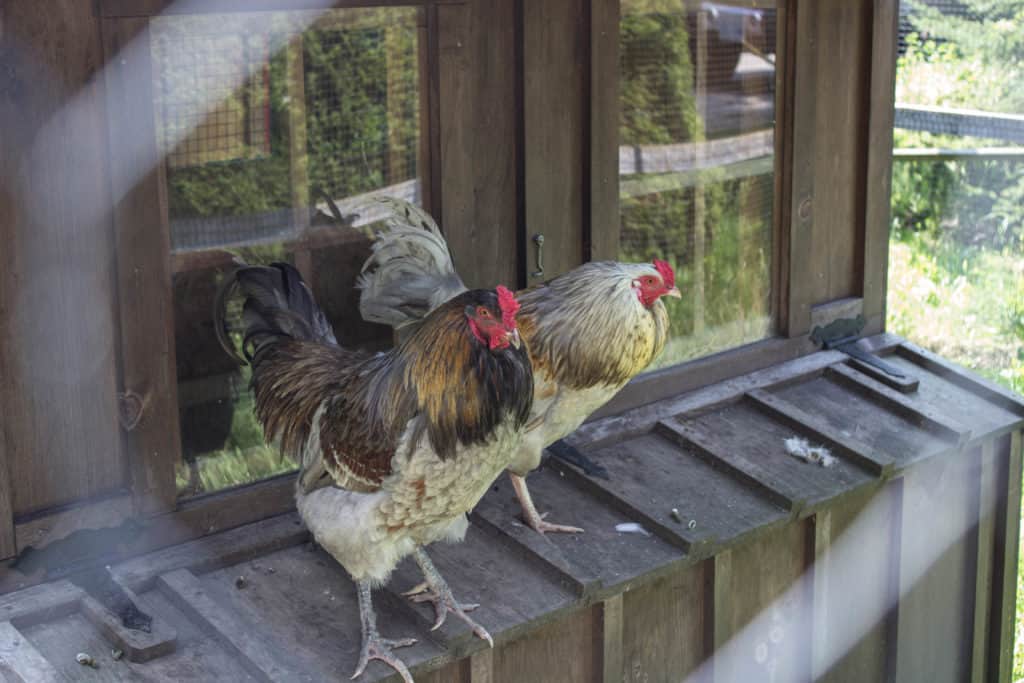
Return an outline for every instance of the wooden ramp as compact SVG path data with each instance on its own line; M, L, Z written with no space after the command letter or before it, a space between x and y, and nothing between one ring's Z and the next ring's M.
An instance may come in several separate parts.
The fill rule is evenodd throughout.
M873 339L876 349L911 378L897 382L837 352L825 352L584 425L569 442L608 470L609 479L595 479L552 459L529 479L534 498L554 521L586 527L586 534L539 536L522 525L509 481L501 477L474 512L465 543L433 546L428 550L460 599L483 605L474 615L496 638L492 651L455 618L431 633L432 608L410 604L398 594L420 580L414 564L404 561L386 588L374 593L384 635L418 638L418 644L400 652L419 681L581 681L679 681L696 672L698 680L747 680L756 671L780 680L987 680L1005 669L1012 637L1024 408L1021 399L892 336ZM348 681L356 663L360 634L354 586L332 557L313 547L296 514L292 513L128 560L111 568L112 575L154 619L151 634L125 629L87 592L65 579L0 595L0 674L11 681ZM790 455L784 442L794 436L828 448L837 461L827 468ZM838 635L855 607L876 614L851 643ZM853 553L838 550L837 539L871 521ZM390 669L375 661L360 680L397 680ZM97 669L76 662L79 652L91 654ZM727 649L749 635L753 647Z

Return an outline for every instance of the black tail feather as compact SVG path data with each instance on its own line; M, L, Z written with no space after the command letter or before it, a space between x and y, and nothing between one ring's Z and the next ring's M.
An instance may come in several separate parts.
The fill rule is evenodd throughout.
M228 335L226 324L226 301L232 290L236 287L245 298L242 311L243 329L242 352L249 363L265 347L283 339L298 339L336 345L337 341L330 325L298 271L290 264L278 262L267 266L244 265L236 270L223 285L216 300L215 325L220 343L230 355L240 360Z

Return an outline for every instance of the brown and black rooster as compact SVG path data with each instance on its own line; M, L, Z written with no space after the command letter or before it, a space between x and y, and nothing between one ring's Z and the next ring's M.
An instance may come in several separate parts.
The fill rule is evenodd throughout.
M523 306L517 318L533 365L535 395L530 421L508 469L527 523L538 532L581 532L581 528L548 523L536 510L526 485L525 476L540 464L543 449L574 431L586 417L613 397L632 378L646 368L661 353L668 336L668 317L661 296L681 297L672 268L666 261L656 260L652 263L590 262L544 283L515 294ZM401 335L415 334L423 317L466 289L453 264L450 251L435 221L424 211L399 199L380 198L380 202L392 208L386 231L378 235L358 285L362 289L360 308L363 319L393 326Z
M370 588L385 583L399 560L411 553L423 572L426 584L417 599L434 603L438 627L450 611L467 622L478 636L491 642L489 634L465 613L476 605L460 605L422 548L435 540L461 541L467 528L466 514L509 463L530 413L533 391L530 359L520 343L515 316L519 305L508 289L465 291L437 308L402 343L388 352L374 354L340 348L331 328L298 272L291 265L279 264L238 268L231 281L244 295L242 351L251 365L256 411L268 440L279 439L282 450L302 463L296 491L298 511L318 543L344 566L357 583L363 634L361 655L354 677L360 675L370 658L385 661L411 682L407 668L390 650L411 644L413 640L387 640L378 635ZM234 353L225 331L223 297L217 313L222 343Z

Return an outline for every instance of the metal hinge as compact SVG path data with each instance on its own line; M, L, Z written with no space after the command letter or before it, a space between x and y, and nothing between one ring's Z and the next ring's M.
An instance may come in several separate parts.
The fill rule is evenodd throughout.
M860 333L866 324L866 318L862 315L858 315L854 318L839 318L824 326L816 326L810 336L811 341L819 345L824 349L840 351L863 363L867 364L884 372L889 375L902 379L907 379L906 375L894 366L875 355L864 350L857 346Z

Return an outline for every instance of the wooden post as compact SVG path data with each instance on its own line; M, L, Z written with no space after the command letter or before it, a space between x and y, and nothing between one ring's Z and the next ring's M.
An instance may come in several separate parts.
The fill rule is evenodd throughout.
M103 33L107 73L107 110L111 145L117 150L110 158L113 196L118 201L114 211L123 363L122 417L128 423L124 438L137 514L153 514L174 508L176 495L174 465L181 460L177 392L170 262L170 234L167 203L165 165L158 149L148 18L124 18L104 21Z
M871 62L868 114L868 136L865 189L863 283L864 314L868 321L865 334L881 332L885 329L886 292L890 214L895 79L898 26L898 0L874 0L873 7Z
M990 679L998 681L1009 681L1012 676L1015 632L1016 590L1021 510L1022 476L1022 440L1020 431L1014 431L1010 439L1009 452L1006 458L1004 491L997 506L996 530L995 534L997 550L993 559L994 563L992 604L994 608L991 620L991 638L989 650L989 669L993 674Z
M620 236L619 182L618 173L620 101L619 93L619 2L612 0L591 0L591 29L590 91L589 192L589 232L590 251L584 256L590 260L612 260L618 256Z
M618 683L623 680L624 673L623 666L623 595L619 593L605 600L601 605L603 644L603 683Z
M291 37L285 50L286 62L286 89L288 97L289 157L289 176L292 211L292 228L296 237L296 246L294 252L295 265L311 288L315 291L311 252L306 243L306 234L310 225L310 210L311 200L308 171L308 147L304 82L303 35L298 33Z
M811 645L810 659L812 680L820 680L827 672L831 663L829 656L831 652L828 628L831 616L828 603L829 587L829 556L832 539L832 510L823 510L815 515L809 527L808 541L812 544L807 555L812 564L807 570L812 578L811 595L811 630L812 636L809 641Z
M705 327L705 272L704 268L705 250L706 213L703 174L698 170L698 179L693 188L694 199L693 206L693 251L692 264L693 282L691 292L693 303L693 335L703 334ZM694 132L695 148L695 165L697 169L702 169L705 155L705 129L708 110L707 103L707 13L703 10L698 10L697 21L695 80L695 100L697 108L697 127Z

